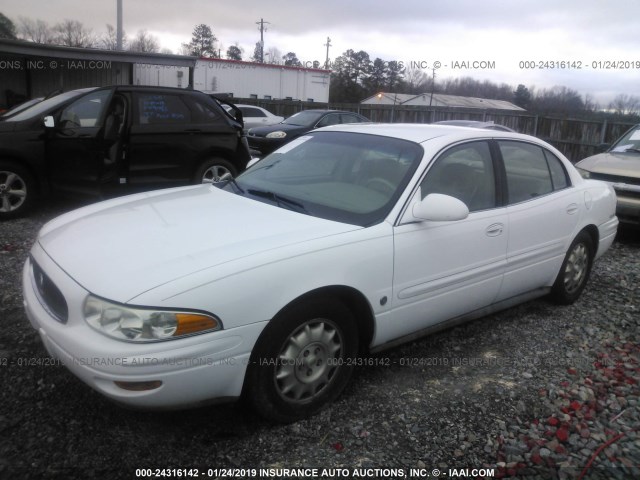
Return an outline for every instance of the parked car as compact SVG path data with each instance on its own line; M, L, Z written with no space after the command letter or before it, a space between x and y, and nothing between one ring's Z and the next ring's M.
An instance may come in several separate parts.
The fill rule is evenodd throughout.
M282 122L284 117L275 115L263 108L257 106L240 104L234 105L242 112L245 130L256 127L264 126L268 126ZM230 107L224 107L229 110L230 110Z
M310 416L336 398L346 386L354 366L367 354L547 294L563 305L577 301L587 283L593 262L611 246L617 229L614 189L601 182L583 179L560 152L537 138L505 132L489 140L484 131L431 125L354 125L331 126L300 136L236 178L225 182L148 193L94 204L56 218L42 228L24 268L23 283L25 311L50 354L97 391L118 402L137 407L179 407L245 396L259 413L272 420L286 422Z
M434 124L456 126L460 126L493 130L508 132L514 132L514 130L508 127L498 124L496 124L492 121L484 122L486 121L460 120L449 120L445 121L434 122Z
M229 116L214 100L199 92L173 88L130 86L113 86L69 91L44 100L0 122L0 219L15 217L27 211L37 195L68 193L107 196L162 187L216 181L228 175L234 176L243 170L250 158L248 147L241 124Z
M578 170L584 178L598 179L606 182L613 186L617 195L617 215L622 223L640 226L640 123L631 128L611 146L603 153L586 158L576 164Z
M368 122L368 119L356 113L336 110L306 110L297 113L289 117L280 123L266 127L258 127L249 129L247 136L250 147L264 154L272 152L278 148L294 139L299 137L314 129L331 125Z

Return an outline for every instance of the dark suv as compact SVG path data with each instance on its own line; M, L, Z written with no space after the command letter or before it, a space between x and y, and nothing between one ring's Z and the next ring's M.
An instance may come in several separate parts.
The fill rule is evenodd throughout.
M244 136L241 115L233 118L215 100L200 92L174 88L131 86L112 86L69 91L47 99L0 122L0 219L15 217L25 212L38 195L67 192L94 195L101 197L171 186L211 182L234 176L245 168L250 156L247 142Z

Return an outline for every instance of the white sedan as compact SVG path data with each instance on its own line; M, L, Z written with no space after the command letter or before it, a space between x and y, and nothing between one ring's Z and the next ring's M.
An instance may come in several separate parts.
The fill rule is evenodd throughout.
M275 115L264 108L252 105L236 104L234 105L239 108L243 115L244 129L247 130L255 127L268 126L280 123L284 120L284 117ZM229 110L232 108L223 105L225 109Z
M346 385L358 357L547 294L562 304L577 300L586 285L593 262L612 245L618 225L614 190L602 182L583 179L561 153L539 139L513 133L428 125L351 125L320 128L283 146L237 178L222 183L150 192L103 202L65 214L43 226L24 268L23 283L26 312L49 352L91 387L119 403L148 408L179 407L246 396L262 416L284 423L312 415L337 397Z

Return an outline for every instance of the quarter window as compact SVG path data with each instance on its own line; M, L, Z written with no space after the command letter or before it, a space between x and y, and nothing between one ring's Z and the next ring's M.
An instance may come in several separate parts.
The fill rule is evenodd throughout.
M489 147L486 141L469 143L451 148L438 158L421 184L421 195L424 199L428 194L437 193L453 196L465 203L471 212L489 209L496 207L496 192L494 171Z
M552 182L554 191L566 188L570 185L569 184L567 173L561 161L554 155L550 152L545 150L544 152L548 165L551 175Z

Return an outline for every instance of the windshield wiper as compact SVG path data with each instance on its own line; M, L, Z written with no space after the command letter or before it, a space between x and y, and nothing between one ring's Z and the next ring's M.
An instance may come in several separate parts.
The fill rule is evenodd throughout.
M270 191L266 191L253 189L249 189L248 193L252 195L269 199L275 202L278 206L283 207L287 206L291 207L295 207L299 212L307 213L306 207L300 203L296 201L292 200Z
M627 152L633 152L640 153L640 149L639 148L631 147L624 150L625 154Z
M224 184L225 186L229 184L233 185L241 194L242 194L246 193L244 191L239 185L236 181L235 178L231 177L232 178L227 179L225 183Z

